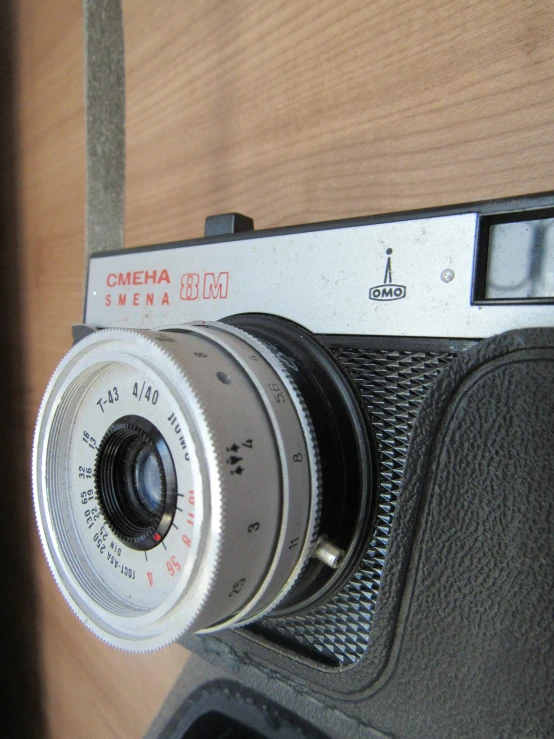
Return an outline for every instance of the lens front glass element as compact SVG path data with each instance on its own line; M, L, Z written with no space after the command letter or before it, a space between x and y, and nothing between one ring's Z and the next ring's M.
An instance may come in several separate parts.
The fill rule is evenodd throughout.
M132 548L143 550L151 549L161 541L171 525L175 511L177 492L174 464L166 442L160 432L150 421L140 416L124 416L111 424L100 443L95 465L95 486L100 505L110 527L120 540Z
M135 484L141 504L150 512L155 513L163 504L163 499L165 496L163 474L161 467L161 461L155 449L151 445L146 446L141 449L134 464L133 469Z

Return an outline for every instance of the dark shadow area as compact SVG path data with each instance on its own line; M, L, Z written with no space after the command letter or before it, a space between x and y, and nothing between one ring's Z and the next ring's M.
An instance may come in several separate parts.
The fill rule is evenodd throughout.
M25 420L25 353L22 290L23 264L17 217L16 99L16 41L15 0L0 3L0 314L3 318L0 346L0 527L2 559L2 597L0 604L0 731L3 737L41 737L45 735L45 725L42 705L36 597L34 583L34 566L31 542L33 520Z

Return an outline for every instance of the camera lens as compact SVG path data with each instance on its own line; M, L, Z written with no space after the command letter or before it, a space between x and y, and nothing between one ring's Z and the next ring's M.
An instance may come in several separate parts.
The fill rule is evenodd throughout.
M37 421L33 462L35 510L44 549L57 584L74 611L94 633L112 645L132 651L146 651L164 646L185 634L210 632L250 623L266 615L280 617L303 611L331 598L350 577L366 547L373 520L377 471L370 429L346 377L323 346L301 327L274 317L248 315L217 323L198 323L157 331L110 329L94 332L75 345L58 367L46 391Z
M163 484L162 471L159 458L154 449L151 445L141 448L133 462L133 471L135 484L141 504L151 513L155 515L160 507L164 493L162 486Z
M311 419L296 385L273 351L249 334L226 324L199 324L161 331L104 330L95 332L75 345L55 372L45 394L37 423L34 451L34 491L37 520L46 556L59 587L74 611L92 631L108 643L134 652L163 647L185 633L205 632L247 623L270 612L289 595L309 562L317 542L320 505L320 466Z
M174 465L167 444L157 428L145 418L137 416L126 416L117 420L109 427L100 443L96 458L94 479L99 505L113 533L123 542L133 548L144 550L152 549L163 539L172 523L176 502L176 489Z

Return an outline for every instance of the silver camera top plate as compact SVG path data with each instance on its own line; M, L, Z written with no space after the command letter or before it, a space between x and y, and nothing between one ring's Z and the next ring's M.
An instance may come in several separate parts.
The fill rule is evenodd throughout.
M554 306L551 301L477 304L473 299L475 258L479 236L479 213L469 212L339 227L334 224L308 232L306 228L245 234L217 241L186 242L98 255L90 260L84 323L95 326L151 328L170 323L218 319L235 314L253 312L278 315L297 322L313 332L324 334L480 338L517 328L547 326L554 324ZM549 243L545 275L554 282L554 260Z

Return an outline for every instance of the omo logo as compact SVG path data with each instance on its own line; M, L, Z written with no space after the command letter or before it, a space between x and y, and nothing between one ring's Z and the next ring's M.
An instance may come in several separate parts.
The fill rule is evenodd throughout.
M382 285L371 287L369 291L369 299L373 300L382 301L398 300L406 297L406 288L405 286L392 283L392 271L391 260L392 248L386 249L387 259L383 283Z
M228 294L229 272L207 272L202 275L195 273L188 273L181 276L180 300L193 301L200 298L207 299L226 299Z

